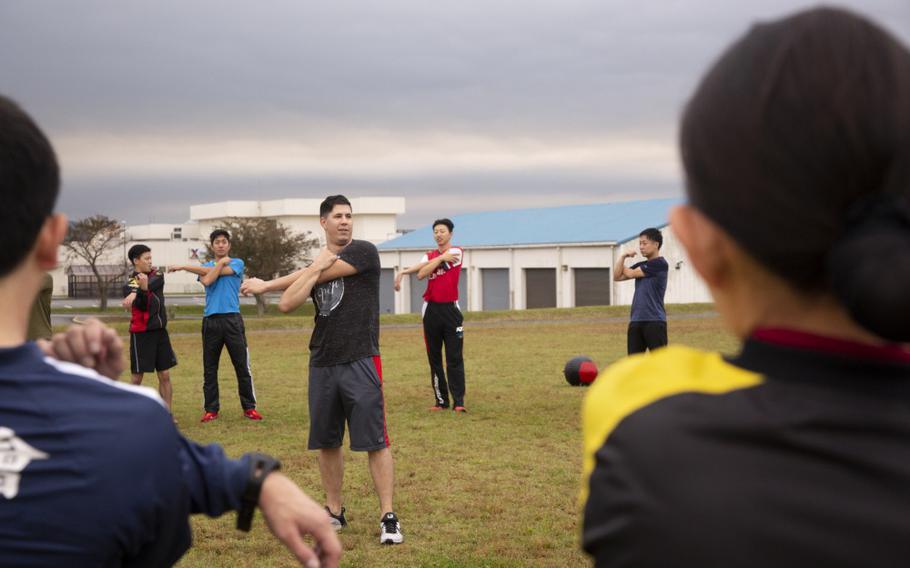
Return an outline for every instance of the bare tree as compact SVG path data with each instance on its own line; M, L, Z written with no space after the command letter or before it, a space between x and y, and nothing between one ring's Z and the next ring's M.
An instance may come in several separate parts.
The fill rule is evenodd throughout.
M103 215L97 215L71 222L63 244L71 261L78 259L87 263L95 277L96 287L100 300L101 311L107 308L108 292L112 286L122 280L127 272L127 266L124 259L117 255L117 260L111 260L111 256L125 245L125 227L118 221ZM104 265L118 267L113 271L101 269Z
M230 256L242 259L245 264L245 276L269 279L289 273L294 270L301 264L310 261L309 251L319 245L318 238L312 237L310 232L299 234L274 219L266 218L226 218L215 225L228 231L231 235L231 247ZM256 295L257 314L261 316L265 313L267 301L264 295ZM210 247L208 253L210 259L212 255Z

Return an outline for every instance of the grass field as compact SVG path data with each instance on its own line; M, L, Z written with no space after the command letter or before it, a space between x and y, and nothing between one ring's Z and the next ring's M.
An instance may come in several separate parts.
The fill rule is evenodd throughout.
M582 354L591 356L601 369L625 354L626 308L587 308L468 314L465 335L468 415L428 412L432 399L421 329L413 315L384 316L381 341L388 422L396 468L396 510L402 521L405 543L392 548L378 545L378 507L363 454L346 451L345 501L350 526L341 536L345 551L343 566L406 566L458 567L583 566L589 564L578 548L579 514L576 503L581 459L579 409L585 390L568 386L561 372L567 358ZM180 319L170 326L180 365L174 370L175 413L185 434L196 441L222 443L231 456L257 449L280 457L285 471L319 502L322 498L315 452L306 451L307 346L311 317L246 318L256 390L264 422L256 423L242 418L232 369L225 352L221 375L221 418L202 425L200 322ZM193 519L195 544L179 566L292 566L292 558L269 534L258 514L251 534L234 531L234 514L216 520L200 517ZM670 341L732 353L736 345L707 305L670 306ZM147 375L146 384L156 386L156 379Z

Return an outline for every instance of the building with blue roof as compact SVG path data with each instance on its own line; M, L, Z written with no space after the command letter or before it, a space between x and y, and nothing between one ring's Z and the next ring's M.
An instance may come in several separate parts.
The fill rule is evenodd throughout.
M681 198L649 200L484 212L464 214L451 217L456 226L459 246L472 247L545 245L556 243L621 243L637 237L643 227L666 225L670 207L683 202ZM424 249L434 244L432 228L428 225L378 245L379 250Z
M515 309L630 304L634 290L633 282L612 282L612 272L615 261L625 247L637 247L638 235L646 227L657 227L665 237L662 253L670 265L666 303L711 301L707 288L694 271L674 235L668 229L669 210L684 200L671 198L470 213L450 217L454 224L452 244L465 249L459 298L463 310ZM378 245L383 269L381 303L385 312L420 312L425 284L413 275L403 280L401 293L391 292L395 272L420 261L424 254L435 247L431 226L427 225Z

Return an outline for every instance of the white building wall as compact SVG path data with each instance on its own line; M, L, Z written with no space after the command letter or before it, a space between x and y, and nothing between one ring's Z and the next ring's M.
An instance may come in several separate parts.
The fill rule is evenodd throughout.
M557 307L573 307L575 303L574 268L610 268L612 273L614 261L625 247L637 247L637 238L617 246L611 243L589 244L558 244L539 246L466 248L462 266L467 270L469 298L460 300L468 311L481 310L483 296L481 270L485 268L509 268L511 309L525 309L527 304L525 290L525 268L556 268ZM664 242L661 252L669 264L666 303L712 302L706 286L696 273L675 236L666 226L663 230ZM399 270L418 262L426 251L402 250L384 250L380 252L381 267ZM611 305L630 305L634 291L634 282L613 282L611 292ZM395 313L406 313L410 311L410 282L406 277L402 282L402 290L395 295ZM433 246L428 243L427 251Z
M397 220L395 216L390 214L358 213L355 209L354 218L354 238L371 241L375 244L389 240L397 236Z

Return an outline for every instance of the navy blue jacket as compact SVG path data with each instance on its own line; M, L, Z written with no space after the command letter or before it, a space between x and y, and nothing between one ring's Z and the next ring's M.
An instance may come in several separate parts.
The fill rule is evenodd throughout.
M168 566L174 564L192 544L188 516L194 512L215 516L239 508L249 471L249 459L229 460L218 445L200 446L180 436L159 397L150 389L113 382L85 368L46 358L32 342L15 348L0 349L0 564L6 566Z

